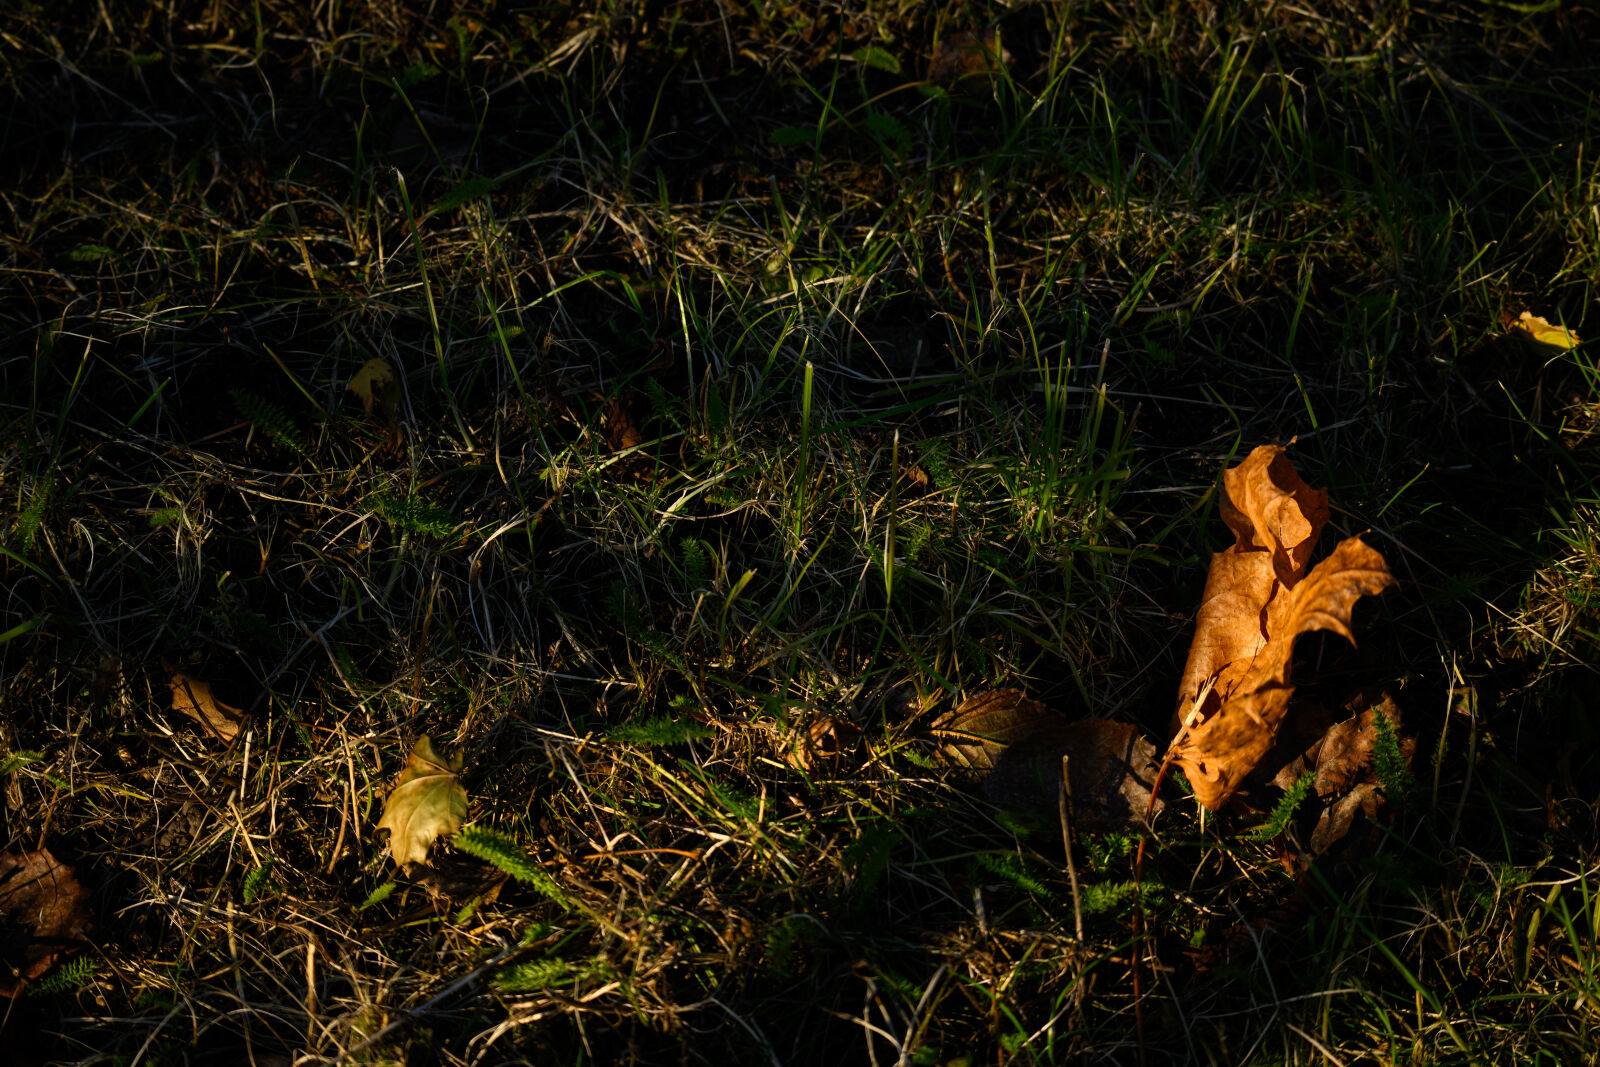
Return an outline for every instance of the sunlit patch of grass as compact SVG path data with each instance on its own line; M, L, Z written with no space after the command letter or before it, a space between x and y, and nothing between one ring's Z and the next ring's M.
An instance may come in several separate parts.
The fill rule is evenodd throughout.
M66 974L50 999L107 1056L165 1056L173 1011L205 1048L399 1062L415 1050L446 1059L958 1062L962 1056L1056 1062L1153 1056L1322 1062L1579 1057L1593 1045L1593 723L1596 374L1588 345L1539 361L1502 337L1502 318L1529 308L1588 336L1595 259L1593 12L1515 8L1021 7L988 14L850 3L829 15L768 5L567 6L474 12L346 4L306 11L274 0L178 20L113 4L80 21L29 8L5 16L7 223L0 363L0 563L7 600L0 768L8 849L59 837L115 879L95 974ZM1274 843L1295 810L1197 822L1176 790L1139 871L1131 834L1077 841L1084 884L1068 884L1056 813L998 813L948 775L925 738L930 716L968 692L1017 685L1073 716L1108 713L1160 736L1212 550L1218 471L1254 444L1292 439L1309 480L1332 487L1341 535L1371 530L1405 584L1363 619L1356 670L1399 681L1413 765L1386 734L1379 757L1389 819L1295 883ZM372 829L395 761L425 731L459 737L480 824L430 870L394 871ZM249 728L232 747L151 725L171 668L247 689ZM374 356L395 368L394 425L362 412L346 384ZM816 762L795 757L799 732L830 718L862 730L861 743ZM941 45L990 38L1001 48L958 81L935 72Z

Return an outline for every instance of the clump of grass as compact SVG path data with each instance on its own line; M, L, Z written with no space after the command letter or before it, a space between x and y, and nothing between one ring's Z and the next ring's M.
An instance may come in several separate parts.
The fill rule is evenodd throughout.
M259 865L253 868L247 875L243 883L242 890L243 899L246 904L253 903L271 888L271 873L273 866L273 859L269 857Z
M54 493L54 481L47 477L36 479L23 504L18 511L12 527L14 537L26 552L31 552Z
M1587 715L1600 556L1588 463L1599 382L1586 347L1537 359L1504 349L1499 321L1527 307L1586 334L1598 259L1589 158L1600 80L1588 8L1226 4L1198 19L1181 5L1002 5L982 16L846 2L828 15L756 5L548 5L451 15L425 5L303 7L267 0L187 24L181 72L157 18L54 19L38 5L7 17L8 259L0 262L0 489L11 504L0 565L11 623L0 623L0 752L46 753L48 777L5 759L4 852L60 837L117 875L95 1012L47 1020L109 1059L182 1059L170 1021L198 1048L235 1049L240 1004L327 1061L476 1055L513 1061L946 1062L959 1055L1050 1062L1192 1057L1197 1046L1355 1061L1530 1060L1536 1039L1574 1063L1589 1055L1595 957L1583 897L1597 740ZM1135 920L1132 834L1088 840L1076 934L1055 813L995 813L923 747L930 709L985 687L1016 686L1068 712L1163 722L1213 542L1216 472L1255 443L1292 440L1307 479L1332 488L1344 534L1370 526L1412 571L1362 642L1360 666L1417 679L1406 722L1441 729L1435 809L1376 841L1367 880L1334 851L1293 887L1263 849L1211 833L1175 801L1145 846L1146 908ZM392 882L372 834L392 742L427 729L478 739L472 794L486 821L539 828L527 842L476 826ZM245 684L265 709L233 745L139 730L139 706L165 699L164 660L207 681ZM354 411L349 371L379 353L404 387L407 423L321 416L316 430L239 383L287 380L316 412ZM787 731L826 713L864 725L860 746L801 770ZM537 932L549 954L494 979L517 1003L479 999L485 948ZM1171 946L1222 923L1246 948L1209 971ZM1402 740L1380 722L1376 772L1391 798L1407 790ZM1135 944L1162 965L1136 1010L1125 968ZM1472 685L1495 698L1437 722L1426 710ZM196 906L195 888L239 883L251 907ZM1306 795L1301 781L1254 832L1279 833ZM227 389L253 435L212 428ZM269 471L248 439L301 458ZM1395 77L1391 59L1418 56L1427 77Z
M449 511L430 502L416 494L399 497L384 493L373 494L369 501L370 506L387 521L404 531L444 539L453 538L460 526Z
M47 976L27 986L27 995L31 997L41 997L80 990L91 982L100 969L100 963L92 957L80 955L69 960Z
M712 729L697 721L661 716L655 716L640 721L623 723L607 728L606 735L612 740L632 745L664 747L702 740L713 735Z
M488 862L517 880L530 886L558 904L567 905L567 899L556 882L525 850L515 839L487 827L473 826L462 829L452 836L451 842L461 850Z
M1257 840L1269 840L1282 834L1287 828L1301 805L1314 789L1316 777L1315 773L1307 772L1299 776L1278 801L1267 819L1261 824L1250 831L1250 836Z
M246 390L236 388L228 391L237 410L254 426L280 447L286 450L304 456L308 453L301 442L298 429L286 412L265 398Z
M581 976L580 972L564 959L552 958L510 965L497 971L493 978L493 985L498 992L509 994L536 992Z
M1373 761L1378 780L1387 798L1394 800L1404 799L1414 788L1414 778L1410 769L1410 762L1402 751L1398 730L1389 716L1380 709L1374 712L1374 724Z

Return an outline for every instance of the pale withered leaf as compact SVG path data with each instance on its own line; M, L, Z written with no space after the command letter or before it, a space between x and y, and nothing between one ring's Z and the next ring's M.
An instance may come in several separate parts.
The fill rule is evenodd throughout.
M397 866L424 862L435 839L442 834L451 834L459 829L468 809L468 797L459 780L460 759L447 761L435 751L429 738L425 735L418 739L387 800L379 829L389 829L391 853Z

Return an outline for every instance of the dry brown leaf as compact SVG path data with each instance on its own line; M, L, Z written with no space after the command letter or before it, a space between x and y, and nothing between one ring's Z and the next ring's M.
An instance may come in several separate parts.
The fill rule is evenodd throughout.
M1114 830L1145 821L1158 766L1155 748L1130 725L1100 718L1066 721L1056 712L1018 690L1007 689L976 694L935 721L931 730L942 742L939 754L948 762L974 772L987 772L982 785L987 796L1001 807L1057 811L1062 756L1067 756L1076 820L1083 829ZM1153 811L1158 814L1163 804L1158 800Z
M181 672L175 672L170 679L173 708L197 722L210 734L228 742L236 737L245 718L245 712L216 699L209 684Z
M1063 756L1067 757L1074 821L1078 828L1099 831L1118 831L1145 824L1148 817L1158 816L1164 804L1158 798L1151 808L1152 791L1159 768L1159 758L1153 745L1131 725L1102 718L1090 718L1069 722L1055 722L1032 729L1007 747L984 782L985 794L1002 807L1057 810Z
M1368 698L1360 694L1346 707L1356 713L1330 727L1304 753L1281 769L1273 783L1285 789L1303 774L1315 772L1315 792L1325 802L1309 844L1308 858L1316 858L1347 834L1358 811L1374 817L1387 798L1377 777L1373 755L1377 739L1376 716L1383 715L1398 732L1402 725L1401 711L1388 693L1380 693L1375 704L1362 708ZM1409 763L1415 751L1415 740L1399 737L1400 756Z
M1003 46L998 28L991 28L984 30L959 32L942 39L936 47L930 62L928 80L935 83L954 84L969 78L984 78L1012 64L1013 57Z
M1306 486L1278 446L1262 446L1224 476L1223 517L1236 536L1235 545L1214 556L1174 718L1173 756L1187 776L1200 803L1213 811L1228 799L1272 747L1294 691L1290 668L1295 640L1311 630L1329 630L1354 642L1349 624L1355 601L1394 584L1383 557L1357 538L1346 539L1308 574L1305 569L1328 514L1327 492Z
M439 835L456 833L467 813L468 797L459 780L460 758L447 761L435 751L429 738L425 735L418 739L387 800L379 829L389 829L391 853L397 866L425 862L432 843Z
M637 447L643 444L646 439L635 423L630 410L631 390L625 396L613 398L607 402L603 415L603 420L608 446L614 451L623 451Z
M1028 697L1020 690L1006 689L972 695L954 709L938 717L931 726L934 736L942 741L940 753L947 761L972 771L989 772L1008 745L1038 728L1058 721L1058 717L1042 704Z
M71 868L55 859L46 848L33 852L0 854L0 996L16 997L28 982L41 977L62 960L78 951L92 925L87 909L87 893L77 881Z
M1375 715L1380 713L1385 714L1397 729L1400 724L1398 710L1387 697L1379 709L1369 708L1331 727L1323 738L1317 755L1315 788L1319 796L1326 798L1347 791L1371 767L1376 739Z
M1310 856L1321 856L1330 847L1348 834L1355 816L1358 812L1366 814L1370 818L1375 816L1382 801L1379 784L1373 781L1359 783L1349 792L1323 811L1309 841Z
M1196 631L1180 686L1178 716L1187 714L1208 685L1212 687L1199 711L1211 714L1235 688L1274 628L1272 613L1284 611L1283 591L1301 579L1329 514L1327 491L1311 489L1297 474L1281 446L1259 446L1238 466L1225 472L1220 514L1235 536L1235 545L1214 555L1196 622ZM1173 722L1174 733L1182 721Z

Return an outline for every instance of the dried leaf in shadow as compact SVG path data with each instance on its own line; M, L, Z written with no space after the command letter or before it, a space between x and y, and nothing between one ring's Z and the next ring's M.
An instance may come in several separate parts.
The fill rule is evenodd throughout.
M965 82L969 79L984 79L986 85L989 76L1011 65L1013 57L1003 46L998 28L958 32L946 37L938 43L930 60L928 81L939 84L954 85Z
M1174 719L1172 753L1204 807L1215 810L1230 798L1273 745L1295 689L1289 673L1296 639L1312 630L1329 630L1354 642L1349 623L1356 601L1394 584L1383 557L1356 537L1347 539L1309 573L1305 570L1328 512L1326 493L1307 487L1285 458L1281 446L1262 446L1225 475L1223 517L1235 534L1236 543L1213 560Z
M391 365L380 357L374 357L366 362L349 381L347 388L357 396L365 411L370 413L374 407L391 388L394 381L394 373Z
M1401 711L1388 693L1382 693L1367 707L1368 697L1360 694L1347 708L1355 713L1329 727L1304 753L1280 769L1273 783L1287 789L1301 775L1315 772L1314 789L1324 803L1308 845L1308 858L1316 858L1348 834L1358 811L1374 817L1386 801L1375 758L1379 743L1378 716L1385 718L1394 734L1400 760L1408 765L1415 751L1415 740L1398 736L1401 723Z
M1061 715L1018 690L1007 689L973 695L934 722L932 731L942 742L939 753L948 763L986 776L982 785L987 796L998 806L1056 812L1063 756L1067 757L1077 823L1084 829L1114 830L1145 821L1159 764L1154 747L1130 725L1100 718L1066 721ZM1162 805L1158 799L1153 812L1158 815Z
M1309 849L1312 857L1322 855L1330 847L1348 834L1355 816L1360 811L1370 818L1376 815L1382 799L1378 782L1362 782L1323 811L1309 841Z
M788 762L799 770L810 770L821 765L837 762L842 755L853 746L860 737L861 729L849 719L831 716L814 720L791 748Z
M633 418L630 408L633 397L631 390L623 396L610 399L607 403L603 415L603 424L609 448L613 451L623 451L638 447L644 443L645 439Z
M1397 727L1400 715L1386 696L1384 706L1379 709L1369 708L1331 727L1322 740L1316 760L1316 792L1324 798L1349 790L1365 772L1370 776L1376 739L1375 714L1386 714Z
M651 482L654 462L651 451L643 448L647 440L636 419L638 395L632 388L626 388L618 395L606 400L600 419L606 446L615 455L606 463L617 477L644 482Z
M429 738L425 735L418 739L387 800L379 829L389 829L391 853L397 866L424 862L434 840L441 834L451 834L459 829L468 809L468 797L459 780L460 758L447 761L435 751Z
M392 366L382 357L374 357L366 362L351 379L347 388L354 393L366 412L372 413L376 407L390 435L392 443L398 444L400 440L399 407L400 392Z
M1060 722L1057 715L1019 690L1006 689L972 695L954 709L938 717L931 726L932 734L941 741L940 755L948 762L975 772L989 772L1008 745L1035 729Z
M1132 725L1101 718L1091 718L1070 722L1055 722L1035 727L1008 746L999 756L983 787L990 799L1003 807L1057 810L1063 756L1067 758L1075 823L1078 828L1099 831L1124 830L1159 815L1164 803L1157 798L1152 809L1151 800L1160 761L1155 749Z
M87 909L87 894L68 866L57 861L47 849L32 852L0 854L0 996L16 997L28 982L41 977L62 960L78 951L92 925Z
M181 672L175 672L170 679L173 709L196 721L210 735L229 742L236 737L246 714L240 709L224 703L214 696L210 684Z

